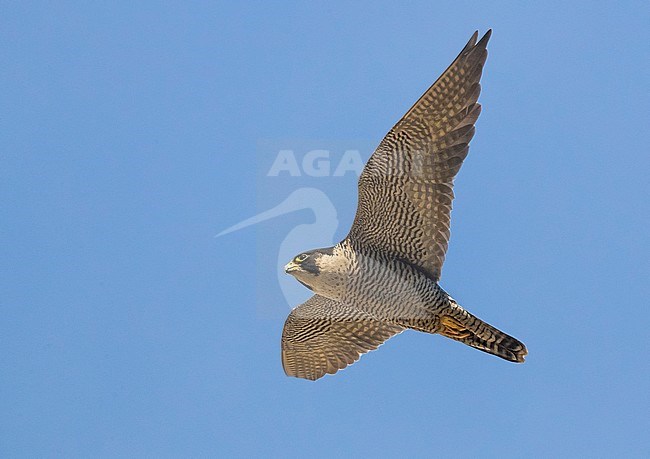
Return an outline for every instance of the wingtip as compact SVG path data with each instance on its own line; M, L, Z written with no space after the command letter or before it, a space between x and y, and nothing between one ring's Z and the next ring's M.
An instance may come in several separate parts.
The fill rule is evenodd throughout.
M477 42L479 34L478 30L475 31L461 52L461 56L464 53L468 53L475 49L481 48L485 49L490 38L492 33L492 29L488 29L488 30L478 42Z
M477 47L486 47L487 44L492 34L492 29L488 29L487 31L480 40L477 44Z
M478 30L472 34L472 35L467 43L461 52L461 53L464 52L468 51L473 48L476 44L478 37Z

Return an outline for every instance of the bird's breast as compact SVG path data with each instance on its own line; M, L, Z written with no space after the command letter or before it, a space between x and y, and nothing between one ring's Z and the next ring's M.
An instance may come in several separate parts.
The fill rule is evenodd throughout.
M430 317L432 310L444 302L445 294L438 286L436 282L430 279L415 267L400 260L378 253L369 253L357 252L350 264L343 302L350 304L380 317L390 318L399 317L417 318Z

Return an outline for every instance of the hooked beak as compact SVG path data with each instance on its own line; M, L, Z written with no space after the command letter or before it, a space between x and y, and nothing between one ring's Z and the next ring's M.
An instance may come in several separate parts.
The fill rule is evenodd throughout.
M285 273L289 274L290 273L299 269L299 266L297 265L292 261L290 262L284 267Z

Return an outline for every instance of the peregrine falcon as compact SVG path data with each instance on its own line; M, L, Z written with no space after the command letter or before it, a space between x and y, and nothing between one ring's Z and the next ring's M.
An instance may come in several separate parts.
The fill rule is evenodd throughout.
M358 360L361 354L375 349L388 339L406 329L441 335L512 362L523 362L527 352L526 345L467 312L438 284L450 234L450 215L453 197L453 181L468 153L468 148L481 107L478 102L482 69L487 57L487 44L491 35L491 29L477 42L478 32L474 34L455 60L384 138L366 164L358 183L358 209L348 236L333 247L307 251L298 255L285 266L285 271L316 294L293 310L285 322L281 344L282 364L287 375L312 380L334 373Z

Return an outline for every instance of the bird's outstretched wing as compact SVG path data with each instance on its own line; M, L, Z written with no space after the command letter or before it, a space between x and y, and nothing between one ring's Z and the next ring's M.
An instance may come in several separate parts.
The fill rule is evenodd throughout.
M474 124L480 114L480 106L477 102L480 91L480 79L487 54L486 47L492 31L488 31L479 42L475 33L456 59L384 138L369 160L360 177L358 208L348 239L377 251L385 252L416 265L435 280L439 279L447 248L450 232L450 215L453 197L453 180L468 152L468 145L474 134Z
M285 323L282 336L282 364L287 375L306 379L315 380L327 374L333 374L358 360L360 355L377 348L386 340L394 335L403 331L402 327L382 322L366 313L319 295L315 295L309 300L295 308L288 317Z

